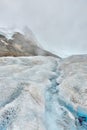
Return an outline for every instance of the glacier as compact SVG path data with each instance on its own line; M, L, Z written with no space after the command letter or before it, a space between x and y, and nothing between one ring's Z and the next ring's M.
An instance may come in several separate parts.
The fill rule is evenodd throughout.
M49 56L48 57L44 56L16 57L0 57L0 130L86 130L86 122L85 122L81 125L79 121L79 114L83 116L83 115L86 116L87 104L87 55L79 55L77 56L73 56L63 59L61 59Z

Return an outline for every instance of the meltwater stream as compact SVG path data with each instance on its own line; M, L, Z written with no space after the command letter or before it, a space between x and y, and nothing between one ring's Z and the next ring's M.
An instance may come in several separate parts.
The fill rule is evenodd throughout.
M56 82L55 78L53 82L52 80L52 87L47 90L45 94L46 94L46 98L45 96L46 100L46 113L45 114L46 118L45 116L46 120L46 126L47 130L58 130L58 128L56 122L56 114L57 104L58 106L56 99L57 99L56 96L57 91L55 85L56 87Z
M77 114L76 112L70 104L68 107L67 103L65 103L61 100L59 100L58 95L59 90L58 89L58 85L59 85L56 80L56 78L57 78L58 78L59 74L57 72L57 77L56 77L55 78L51 80L52 83L50 87L46 89L45 94L45 99L46 103L45 108L46 112L45 110L45 118L46 130L87 130L85 127L81 126L80 125L79 123L78 127L75 123L76 114ZM55 70L56 73L57 69L57 67Z
M45 110L45 115L46 123L45 121L46 126L46 130L59 130L57 129L61 130L61 128L62 127L58 126L58 122L57 124L59 116L61 116L61 110L59 108L59 104L57 98L58 98L57 94L58 96L58 88L57 90L58 83L56 82L56 78L58 78L58 76L57 69L58 65L56 65L56 67L54 71L56 72L57 76L57 77L53 77L55 78L51 80L51 86L50 87L46 89L45 94L45 99L46 103L45 108L46 112Z

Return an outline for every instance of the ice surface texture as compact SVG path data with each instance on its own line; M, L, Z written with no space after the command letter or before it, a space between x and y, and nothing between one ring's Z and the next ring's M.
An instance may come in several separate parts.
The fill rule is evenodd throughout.
M86 114L87 106L87 57L86 55L84 56L75 56L64 59L61 60L57 58L40 56L28 57L1 57L0 60L0 130L86 130L86 125L80 125L78 119L79 114L77 113L83 114L82 108L85 112ZM78 113L79 108L81 108L79 112Z

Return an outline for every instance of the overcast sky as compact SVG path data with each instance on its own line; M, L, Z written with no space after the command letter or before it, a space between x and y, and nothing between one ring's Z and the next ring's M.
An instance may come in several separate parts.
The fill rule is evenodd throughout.
M26 25L33 31L36 36L38 40L44 48L53 52L63 57L74 54L79 54L83 53L83 54L87 53L87 0L0 0L0 27L7 26L11 27L13 26L22 27Z

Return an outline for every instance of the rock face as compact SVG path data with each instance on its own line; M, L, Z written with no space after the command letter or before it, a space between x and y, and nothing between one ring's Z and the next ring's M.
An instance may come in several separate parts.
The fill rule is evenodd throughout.
M85 55L83 56L74 56L64 59L61 60L57 58L40 56L30 57L1 57L0 60L0 130L87 130L87 123L86 118L87 114L86 112L87 108L87 56ZM85 120L80 123L80 119L84 116Z
M52 54L52 53L45 50L38 46L36 42L32 39L29 38L29 37L22 34L18 32L15 32L10 39L6 38L7 37L1 34L0 37L0 56L17 56L15 57L20 56L36 56L40 55L45 56L51 56L60 58L56 55L54 54Z

